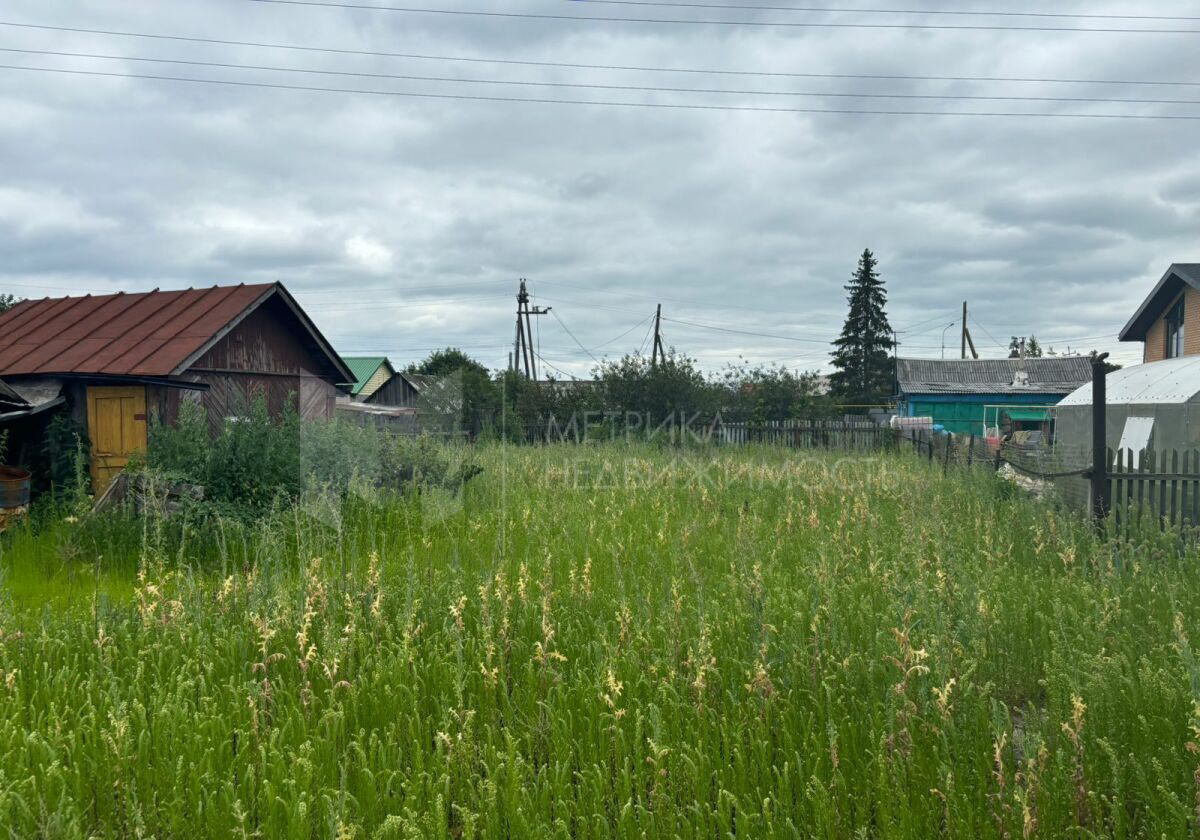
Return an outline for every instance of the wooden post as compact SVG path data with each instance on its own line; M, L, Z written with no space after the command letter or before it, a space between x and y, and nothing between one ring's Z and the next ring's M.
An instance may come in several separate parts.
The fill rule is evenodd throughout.
M1111 490L1108 471L1107 454L1107 430L1106 415L1107 397L1105 360L1109 357L1107 353L1102 353L1093 357L1092 364L1093 385L1092 424L1093 445L1091 479L1091 515L1098 522L1105 519L1111 509Z
M969 437L967 459L967 466L968 470L972 467L975 442L975 436L973 432Z

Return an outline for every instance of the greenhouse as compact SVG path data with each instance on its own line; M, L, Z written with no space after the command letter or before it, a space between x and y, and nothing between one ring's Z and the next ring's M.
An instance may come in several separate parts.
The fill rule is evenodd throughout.
M1200 448L1200 357L1184 357L1130 367L1110 373L1107 378L1107 446L1112 449L1130 450L1136 453L1148 449L1159 451ZM1092 386L1090 382L1066 397L1056 409L1057 445L1071 449L1090 447L1092 439Z

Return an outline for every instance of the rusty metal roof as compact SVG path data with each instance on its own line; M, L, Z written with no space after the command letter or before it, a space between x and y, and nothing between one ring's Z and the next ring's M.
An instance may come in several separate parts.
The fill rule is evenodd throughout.
M281 283L125 294L25 300L0 316L0 376L79 375L162 377L180 374L246 316L277 294L282 298L341 375L350 376L343 363Z

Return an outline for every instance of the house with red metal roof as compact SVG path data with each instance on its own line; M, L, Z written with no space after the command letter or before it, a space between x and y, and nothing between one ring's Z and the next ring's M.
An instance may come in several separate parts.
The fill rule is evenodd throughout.
M111 295L54 298L22 301L0 316L0 377L16 390L51 395L57 392L90 437L93 489L99 494L134 454L146 447L148 422L174 423L184 400L196 401L204 410L215 433L228 418L239 415L252 400L261 396L276 416L289 405L305 420L332 419L340 385L356 379L282 283Z

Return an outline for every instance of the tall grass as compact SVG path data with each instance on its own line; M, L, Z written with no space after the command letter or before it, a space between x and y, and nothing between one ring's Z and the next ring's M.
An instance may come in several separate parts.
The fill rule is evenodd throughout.
M305 498L249 524L207 523L200 534L150 521L109 524L48 522L0 541L0 566L24 578L64 539L81 541L70 562L93 584L50 606L10 598L0 618L0 824L17 837L620 837L643 836L932 837L1186 836L1200 829L1200 672L1188 637L1200 626L1200 588L1194 554L1151 534L1135 545L1098 541L1087 527L1007 492L988 475L951 475L901 456L846 465L769 450L687 453L614 446L482 450L477 456L486 471L459 496Z

